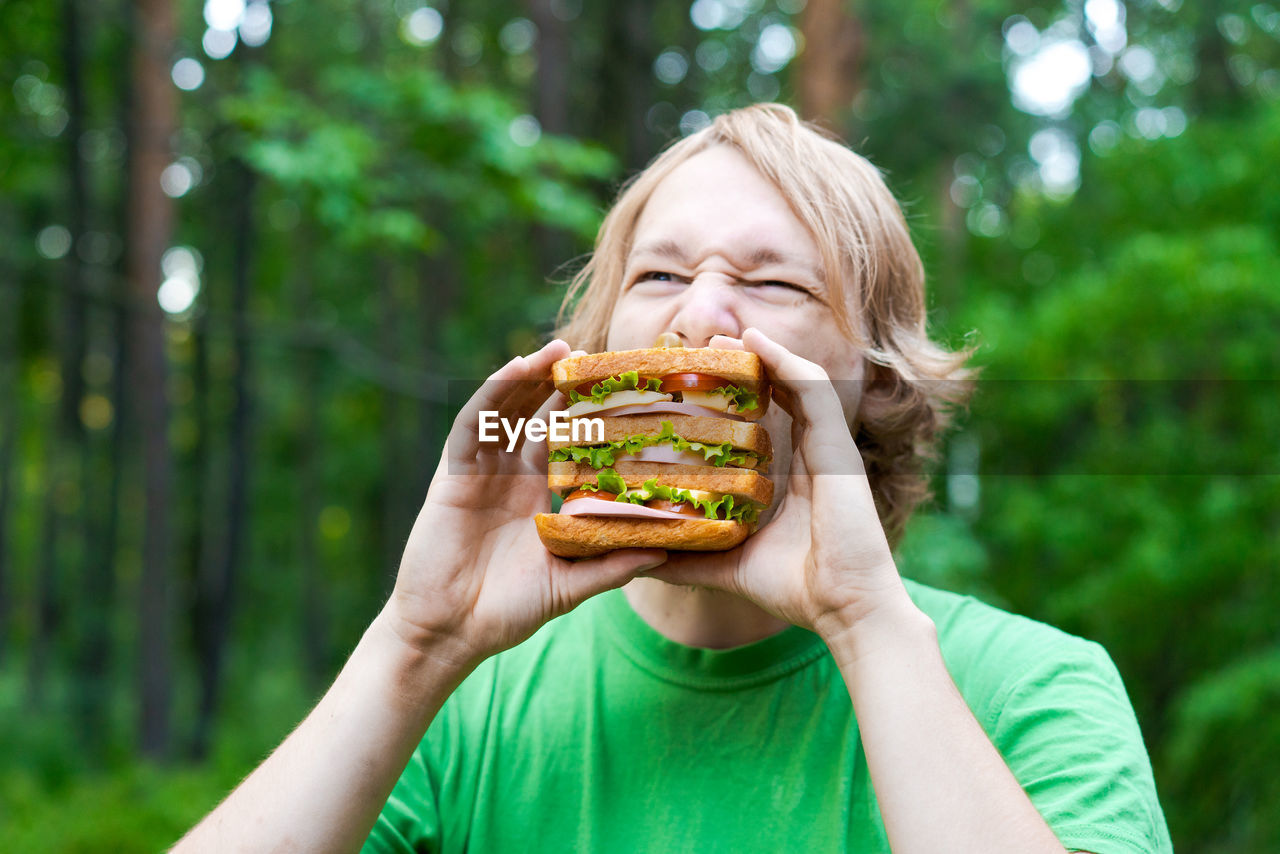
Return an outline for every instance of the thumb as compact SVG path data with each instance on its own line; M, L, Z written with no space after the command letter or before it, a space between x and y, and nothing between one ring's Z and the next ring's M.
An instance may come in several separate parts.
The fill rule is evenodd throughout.
M734 592L734 561L725 558L723 553L712 554L704 553L686 553L682 552L669 556L666 562L653 569L642 571L641 575L658 579L672 584L705 587Z
M657 549L622 549L597 557L574 562L558 560L555 572L555 588L561 594L558 598L566 603L565 612L589 598L605 591L622 586L637 575L660 566L667 560L667 552Z

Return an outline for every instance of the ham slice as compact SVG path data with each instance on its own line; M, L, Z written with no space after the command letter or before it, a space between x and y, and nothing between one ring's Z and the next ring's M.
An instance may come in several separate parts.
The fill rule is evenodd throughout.
M669 445L657 445L643 448L634 454L623 454L616 457L616 462L625 461L665 463L672 464L699 465L703 466L708 465L705 458L702 454L691 451L676 451Z
M591 515L636 518L687 520L697 518L686 514L677 513L673 511L656 509L637 504L606 499L586 497L564 502L560 510L561 515Z
M573 404L566 409L565 413L568 418L592 417L621 407L630 406L645 406L657 402L672 401L671 395L650 391L628 390L613 393L605 397L603 403L596 403L590 400L583 400Z
M708 416L741 421L747 420L740 416L698 405L672 401L660 402L650 404L636 405L626 405L598 413L616 416L632 414L645 415L667 413L696 416Z

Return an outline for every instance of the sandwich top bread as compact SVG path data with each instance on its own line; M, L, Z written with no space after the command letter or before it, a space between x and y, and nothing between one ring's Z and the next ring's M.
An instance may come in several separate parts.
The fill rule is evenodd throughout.
M722 416L757 421L768 408L769 393L759 358L750 352L704 348L652 348L648 349L599 353L560 360L552 366L552 378L557 388L569 398L568 417L578 417L644 412Z

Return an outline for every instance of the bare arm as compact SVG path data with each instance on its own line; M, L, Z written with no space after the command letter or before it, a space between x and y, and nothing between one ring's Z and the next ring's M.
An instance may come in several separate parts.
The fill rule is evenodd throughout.
M567 344L556 340L530 356L514 359L492 376L461 411L450 432L444 454L408 540L390 600L369 627L330 690L295 732L210 815L177 844L176 852L350 852L358 849L431 720L464 677L487 657L523 641L547 621L600 592L623 584L638 572L661 562L663 551L625 550L573 564L549 554L538 539L532 517L547 504L545 446L524 442L508 453L503 444L478 442L480 411L493 411L510 420L546 414L559 399L550 382L550 363L570 354Z
M829 624L825 637L849 689L876 796L894 854L914 852L1060 852L1064 850L969 709L945 667L932 621L915 607L903 589L901 598L837 631Z

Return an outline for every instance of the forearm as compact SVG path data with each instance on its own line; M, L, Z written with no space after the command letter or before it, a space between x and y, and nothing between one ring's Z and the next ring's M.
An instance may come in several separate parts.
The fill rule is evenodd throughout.
M939 649L935 625L903 593L901 599L855 624L827 634L827 640L849 689L876 796L894 854L921 852L989 852L993 851L1056 852L1064 851L970 711L948 673Z
M271 851L348 852L358 850L431 720L470 667L434 649L416 651L401 640L380 617L371 624L328 692L295 731L207 817L177 844L175 852L266 852Z

